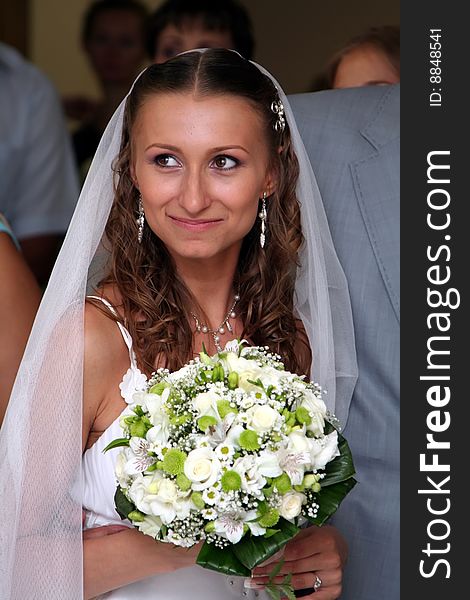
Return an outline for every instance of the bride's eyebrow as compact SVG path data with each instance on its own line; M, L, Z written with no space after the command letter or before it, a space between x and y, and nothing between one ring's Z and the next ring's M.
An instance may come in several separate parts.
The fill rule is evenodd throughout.
M168 150L176 152L180 152L181 151L178 147L171 145L167 144L163 144L153 143L151 144L145 148L145 152L151 148L156 148Z
M220 152L226 152L230 150L240 149L241 150L248 154L249 154L249 151L244 147L240 145L229 145L225 146L222 146L213 148L212 147L211 152L217 153Z
M243 151L247 154L250 154L248 150L244 147L240 145L225 145L227 146L214 147L209 150L210 153L219 153L226 152L232 150L238 149ZM183 151L179 147L168 144L153 143L145 148L145 152L146 151L152 148L156 148L176 152L178 153Z

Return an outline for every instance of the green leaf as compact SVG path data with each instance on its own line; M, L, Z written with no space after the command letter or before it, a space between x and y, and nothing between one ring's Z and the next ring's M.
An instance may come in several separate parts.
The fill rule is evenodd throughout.
M259 387L264 390L264 386L261 380L259 378L255 381L250 379L247 379L247 382L258 387Z
M118 486L114 495L114 499L116 510L121 518L122 519L126 519L130 513L136 510L136 506L128 499L122 491L120 487Z
M196 560L197 564L205 568L229 575L248 577L251 577L251 570L246 567L238 560L233 551L234 546L229 546L222 549L216 547L215 545L204 542Z
M272 600L280 600L281 598L279 589L275 585L271 584L272 585L267 585L264 589L264 591L268 594L271 599Z
M357 482L353 477L346 480L323 488L316 494L318 503L320 506L316 517L308 519L310 522L316 525L321 525L326 522L329 517L335 512L344 498L351 490Z
M283 595L289 600L296 600L296 597L293 589L291 585L287 583L283 583L278 586Z
M275 564L274 568L273 569L269 574L269 582L272 583L275 577L279 574L284 563L285 562L283 558L281 558L281 560Z
M129 438L117 438L111 442L103 449L103 453L108 451L109 450L119 447L129 446Z
M258 565L266 560L280 549L284 547L286 543L298 533L299 528L293 524L281 518L275 527L280 531L267 538L260 536L245 536L242 540L232 547L235 555L240 562L251 571Z
M352 455L348 444L346 440L342 435L338 433L338 448L340 452L340 455L326 465L325 470L326 475L320 482L323 488L346 480L352 477L355 473Z
M266 539L272 536L280 531L281 530L277 529L268 528L265 533L264 536Z

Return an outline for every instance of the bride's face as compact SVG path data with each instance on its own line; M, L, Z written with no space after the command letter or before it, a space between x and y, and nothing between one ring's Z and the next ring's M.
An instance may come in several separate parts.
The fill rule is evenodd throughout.
M210 96L196 99L191 93L165 93L149 97L140 109L132 133L132 177L142 196L146 223L165 244L175 260L188 259L238 258L243 238L251 229L257 217L259 197L273 192L274 181L269 168L269 151L263 124L260 116L245 99L230 95Z

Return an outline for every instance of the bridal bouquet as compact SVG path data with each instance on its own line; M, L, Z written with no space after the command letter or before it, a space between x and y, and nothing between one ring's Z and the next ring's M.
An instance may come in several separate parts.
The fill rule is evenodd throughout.
M154 373L143 392L136 392L128 411L121 419L123 437L111 442L105 450L122 446L115 465L118 485L115 497L116 508L121 517L129 519L140 531L160 541L186 547L204 541L196 563L227 574L250 576L251 570L283 547L306 521L320 526L333 514L344 497L355 484L352 458L346 441L330 422L320 387L286 370L279 356L269 353L266 348L245 346L242 342L234 341L227 344L224 351L211 357L204 353L176 372L161 369Z

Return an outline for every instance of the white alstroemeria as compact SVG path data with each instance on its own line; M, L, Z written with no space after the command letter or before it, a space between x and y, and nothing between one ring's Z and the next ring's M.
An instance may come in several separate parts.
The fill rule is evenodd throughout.
M234 339L229 341L225 344L224 351L224 352L228 353L232 353L238 356L239 349L240 345L240 342L236 339ZM244 341L246 340L241 340Z
M217 481L221 468L221 464L217 456L211 448L197 448L189 453L184 464L184 473L192 483L192 490L200 491L212 486Z
M258 515L256 510L251 510L246 513L245 519L245 523L249 528L253 536L258 536L266 534L266 528L263 528L256 520Z
M323 434L327 409L324 401L320 398L310 389L303 389L303 398L299 405L307 409L311 418L311 423L307 426L307 430L312 432L316 436L320 436Z
M297 430L292 431L287 437L287 446L288 450L295 453L306 452L310 452L311 448L310 439L305 435L305 426L304 428Z
M241 476L241 486L242 490L260 499L264 498L262 490L266 483L266 479L261 473L258 468L255 456L250 455L246 455L237 459L232 468Z
M267 450L265 451L261 451L255 458L256 465L259 472L265 477L276 477L282 474L282 470L280 466L277 454Z
M233 446L236 450L240 449L239 440L240 434L246 429L240 424L234 424L229 429L226 434L225 443Z
M226 442L228 433L236 417L236 413L228 413L223 420L219 420L216 424L210 427L205 437L207 438L211 446L214 447L222 443Z
M219 502L220 498L220 491L213 487L209 487L202 491L202 497L205 503L209 505L215 505Z
M281 417L278 412L268 405L263 404L261 405L255 405L247 411L248 418L248 422L252 429L259 433L265 433L270 431L275 427L276 423L280 422Z
M247 518L247 512L243 511L232 511L219 516L214 522L214 526L215 532L229 540L231 543L235 544L239 542L243 535L244 528L244 524Z
M266 533L266 529L262 527L259 523L255 522L247 522L246 524L249 528L253 536L260 536L265 534Z
M124 467L124 471L129 475L134 475L145 471L156 462L156 458L152 456L149 456L150 444L147 440L139 437L131 437L129 446L131 451L128 455L128 459Z
M306 500L305 495L294 491L288 492L282 496L281 503L279 510L280 515L284 518L288 520L292 520L299 515L301 511L302 505Z
M199 417L204 416L211 416L215 418L219 422L221 419L217 407L217 402L223 398L213 390L209 390L211 391L199 393L192 401L194 407L197 411Z
M129 368L124 376L122 382L118 385L121 392L121 396L123 397L127 404L132 404L135 402L134 397L136 391L141 391L145 390L147 382L147 377L138 368Z
M321 438L312 438L309 440L311 444L310 454L312 466L315 469L323 469L327 463L334 459L335 457L340 455L338 447L338 435L336 429L333 432Z
M292 485L300 485L303 479L306 465L310 465L311 463L310 453L307 451L297 451L288 447L286 448L282 448L276 453L282 470L288 474L291 481Z
M159 517L146 515L143 521L135 524L137 524L139 530L143 533L152 537L155 538L157 537L161 529L162 525L162 521Z
M223 462L229 461L233 456L235 452L234 446L225 442L221 442L215 447L214 451L218 458Z

